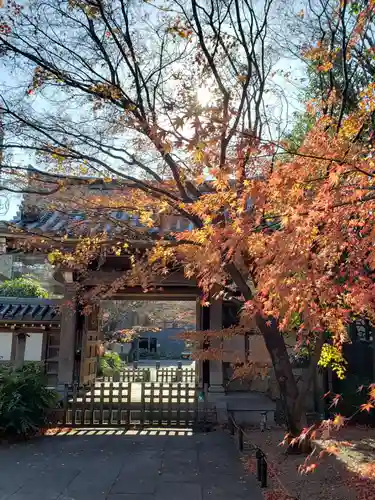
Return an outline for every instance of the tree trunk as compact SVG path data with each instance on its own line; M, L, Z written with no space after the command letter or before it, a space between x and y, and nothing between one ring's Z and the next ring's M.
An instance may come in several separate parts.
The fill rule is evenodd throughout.
M321 332L316 340L314 352L311 357L309 366L305 373L303 378L302 383L299 389L299 394L296 401L295 406L295 414L303 414L306 400L306 396L309 392L311 388L316 372L321 353L325 338L325 332Z
M305 410L306 396L313 379L323 343L323 334L318 340L317 347L311 360L311 364L305 378L300 391L299 391L283 336L279 331L276 319L271 317L265 318L260 314L255 315L255 323L261 334L263 335L266 347L270 355L275 373L283 400L285 409L288 429L289 433L293 436L298 436L306 425L306 417ZM249 286L247 281L240 271L234 263L227 263L225 268L247 301L253 299L253 293Z
M265 344L271 358L276 378L278 382L280 391L284 404L286 415L288 430L293 436L299 435L301 428L301 415L295 413L295 407L297 399L299 395L296 380L292 368L284 340L277 327L277 321L273 318L267 319L258 314L255 319L256 325L264 337Z

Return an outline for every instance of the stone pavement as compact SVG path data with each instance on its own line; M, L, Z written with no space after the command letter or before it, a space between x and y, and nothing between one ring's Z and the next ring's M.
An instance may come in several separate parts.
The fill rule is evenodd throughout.
M82 431L72 436L55 436L40 438L28 443L17 444L10 447L0 447L0 500L262 500L256 477L246 476L232 438L224 432L216 431L207 434L177 433L159 435L154 431L139 433L131 430L126 433L112 432L110 436L102 430L97 435L93 430L86 434Z

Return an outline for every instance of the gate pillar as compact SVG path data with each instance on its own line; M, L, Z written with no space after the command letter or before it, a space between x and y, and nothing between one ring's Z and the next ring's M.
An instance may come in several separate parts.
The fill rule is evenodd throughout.
M92 306L90 313L83 318L81 358L80 375L80 384L89 384L95 381L97 374L98 352L98 346L101 340L101 336L99 330L99 305L96 304Z
M210 370L210 374L209 378L210 380L209 393L224 393L224 385L223 360L210 360L209 364ZM210 307L210 330L215 330L219 331L222 330L223 320L223 302L221 297L217 297L213 294ZM211 339L210 343L211 347L220 348L222 343L219 337L215 339Z
M77 321L77 301L75 285L73 284L66 284L63 302L61 308L60 344L59 349L58 374L58 385L72 384L73 380L75 357L75 341Z

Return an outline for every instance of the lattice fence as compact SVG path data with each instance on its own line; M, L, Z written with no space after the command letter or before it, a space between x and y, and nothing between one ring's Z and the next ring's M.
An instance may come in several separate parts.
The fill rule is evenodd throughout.
M200 396L196 387L189 383L133 382L102 382L83 387L65 385L65 391L58 408L54 409L50 415L50 425L80 427L117 427L130 425L187 426L212 423L216 421L215 413Z

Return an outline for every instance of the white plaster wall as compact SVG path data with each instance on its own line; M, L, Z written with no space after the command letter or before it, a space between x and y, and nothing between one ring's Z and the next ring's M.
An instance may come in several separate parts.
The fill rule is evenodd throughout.
M29 333L26 339L25 353L24 360L27 361L41 361L42 355L43 333Z
M1 333L0 331L0 361L9 361L11 358L11 353L12 343L13 333L11 332L7 332Z

